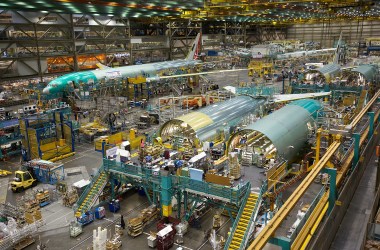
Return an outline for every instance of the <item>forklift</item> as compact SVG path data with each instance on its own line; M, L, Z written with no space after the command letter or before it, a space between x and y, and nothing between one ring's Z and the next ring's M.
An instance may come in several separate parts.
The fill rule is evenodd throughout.
M37 184L37 179L34 178L30 171L15 171L15 177L13 181L11 183L11 188L13 192L22 192L22 191L31 187L35 187Z

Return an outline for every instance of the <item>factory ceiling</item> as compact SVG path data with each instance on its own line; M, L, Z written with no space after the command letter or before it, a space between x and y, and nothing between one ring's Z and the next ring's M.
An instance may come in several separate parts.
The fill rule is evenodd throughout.
M302 0L298 1L294 0L175 0L151 0L147 1L139 0L52 0L8 0L0 2L0 9L49 12L118 16L133 19L133 18L142 19L153 18L153 20L158 20L162 19L171 20L190 19L195 21L199 20L228 21L263 23L292 23L315 22L326 20L338 20L351 19L367 20L380 19L380 0Z

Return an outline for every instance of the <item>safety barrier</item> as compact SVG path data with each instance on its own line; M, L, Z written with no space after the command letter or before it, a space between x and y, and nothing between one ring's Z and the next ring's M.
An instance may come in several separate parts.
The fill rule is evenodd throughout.
M243 199L242 199L249 190L249 183L244 184L242 187L229 187L216 184L209 183L204 181L200 181L192 179L182 176L174 176L172 177L178 180L178 187L186 190L190 192L194 192L199 193L212 198L221 199L234 204L240 205Z

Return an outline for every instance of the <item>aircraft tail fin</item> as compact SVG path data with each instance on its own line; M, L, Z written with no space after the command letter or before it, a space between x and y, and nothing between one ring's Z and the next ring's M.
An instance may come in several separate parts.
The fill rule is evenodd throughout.
M96 66L102 70L111 68L107 66L100 63L95 64L98 65Z
M194 41L188 54L186 58L186 60L194 60L198 59L200 53L201 39L201 33L198 33Z
M339 62L339 55L342 44L342 33L341 31L340 35L337 45L333 61L334 64L338 64Z

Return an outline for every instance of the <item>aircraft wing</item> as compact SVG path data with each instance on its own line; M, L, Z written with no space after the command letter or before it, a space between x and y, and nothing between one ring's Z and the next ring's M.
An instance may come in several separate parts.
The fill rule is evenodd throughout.
M311 98L327 96L331 95L331 92L315 92L315 93L295 94L283 94L273 95L273 101L276 103L291 101L295 100ZM222 88L234 94L236 94L236 87L230 86L226 86Z
M214 74L230 72L243 71L248 71L248 69L234 69L230 70L222 70L203 72L193 73L176 75L162 76L158 76L150 77L146 79L148 82L151 81L155 81L163 79L175 78L182 77L186 77L198 75Z
M273 97L273 101L276 103L291 101L295 100L311 98L327 96L331 95L331 92L315 92L317 93L312 93L296 94L292 94L274 95Z
M109 69L111 68L107 66L100 63L95 64L98 65L96 66L102 70Z

